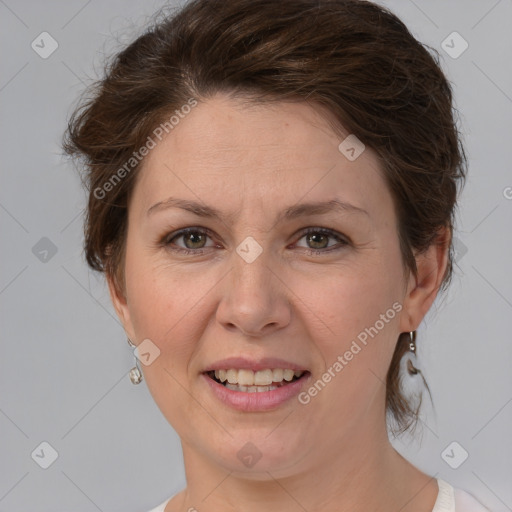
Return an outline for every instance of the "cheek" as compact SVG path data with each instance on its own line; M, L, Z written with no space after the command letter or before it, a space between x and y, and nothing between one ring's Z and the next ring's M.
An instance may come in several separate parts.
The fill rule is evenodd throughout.
M159 356L148 366L141 365L147 386L157 405L163 414L178 431L183 439L187 439L188 435L185 419L201 414L195 401L190 399L188 370L190 361L194 359L194 354L199 348L204 326L201 322L207 315L200 299L205 296L212 285L208 279L197 279L197 272L193 280L165 265L153 265L147 260L143 266L142 260L134 258L126 263L127 275L127 291L132 322L138 341L149 339L157 346L160 352Z
M309 304L315 304L315 309L307 315L311 324L318 324L316 316L322 318L329 328L322 331L309 331L312 346L318 353L324 366L310 383L303 401L311 400L311 411L330 411L322 416L323 427L342 436L343 432L358 427L369 413L373 415L372 420L379 417L384 406L385 380L398 334L398 320L401 307L400 298L393 290L394 284L374 273L368 272L356 279L339 274L337 285L332 284L324 294L320 294ZM338 425L345 425L346 429L340 429Z
M189 379L190 362L195 360L195 353L200 351L205 335L204 331L214 311L211 297L219 280L218 273L196 265L193 270L185 271L180 267L169 262L164 253L148 255L140 247L134 247L131 253L127 252L126 267L126 284L131 321L138 341L149 338L160 350L160 355L151 365L144 368L144 373L147 377L148 385L152 381L159 384L159 390L180 387L171 377L175 377L183 384Z
M151 339L160 349L163 353L171 350L180 350L180 345L190 346L187 341L191 336L190 328L194 316L197 317L201 305L200 298L205 295L208 289L207 281L202 279L198 280L197 275L193 281L169 268L153 266L149 266L141 272L140 268L133 267L127 285L130 313L135 332L141 337Z
M339 268L336 272L331 268L325 275L318 274L314 289L309 281L297 282L294 290L302 297L308 297L305 301L309 307L302 310L308 319L309 336L320 354L327 370L342 357L343 370L334 373L338 375L344 374L343 385L338 378L338 383L351 392L337 395L347 397L358 393L371 392L379 383L378 378L385 379L386 374L399 333L399 319L403 301L402 289L403 281L400 253L391 245L387 251L376 250L361 264ZM370 383L367 379L371 371L375 376Z
M148 337L162 350L166 349L163 345L165 332L171 329L184 305L183 295L187 293L188 288L184 279L176 272L153 254L155 248L145 247L143 243L144 234L134 228L129 230L126 248L125 271L126 291L127 295L130 317L135 333L140 340Z
M352 265L337 269L331 268L315 275L315 279L296 280L294 290L316 315L308 314L312 317L316 316L323 321L318 323L326 333L326 338L334 338L345 342L353 338L379 320L381 314L385 314L394 304L402 300L401 290L400 269L396 261L389 264L377 259L370 259L363 265ZM396 324L396 306L389 316L393 316L386 325Z

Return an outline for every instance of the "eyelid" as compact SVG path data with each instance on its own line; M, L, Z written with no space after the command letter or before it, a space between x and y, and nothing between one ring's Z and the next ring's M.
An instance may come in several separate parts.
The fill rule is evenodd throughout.
M306 235L312 233L318 233L337 239L341 244L347 245L351 243L350 239L346 236L330 228L316 227L310 227L303 230L299 232L300 236L299 240ZM325 252L325 250L322 251Z
M189 227L177 230L163 236L160 243L165 246L170 245L171 241L175 239L179 238L190 233L198 233L207 235L211 239L215 238L214 232L207 228L197 226ZM178 249L181 249L185 251L190 251L197 252L202 250L205 248L195 249L188 249L179 247Z

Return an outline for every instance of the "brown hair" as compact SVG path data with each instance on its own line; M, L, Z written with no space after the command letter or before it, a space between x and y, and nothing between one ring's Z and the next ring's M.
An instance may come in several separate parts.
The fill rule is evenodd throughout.
M363 143L376 151L395 204L404 270L416 273L414 252L420 253L438 241L439 228L446 227L452 231L458 184L462 184L465 176L466 159L455 121L451 87L440 67L438 52L415 39L403 23L386 8L360 0L193 0L175 13L155 23L107 65L104 79L95 84L71 117L64 141L64 149L68 154L82 157L89 196L85 227L85 255L90 267L111 276L120 289L124 288L123 266L128 203L140 164L134 160L130 169L125 165L147 141L153 130L192 98L201 102L220 92L256 101L307 101L328 111L341 127L356 135ZM402 334L398 340L387 377L386 407L403 432L418 419L418 408L413 408L400 391L399 362L408 349L408 335ZM449 263L440 289L446 287L452 275L453 250L450 242ZM115 174L121 179L112 183Z

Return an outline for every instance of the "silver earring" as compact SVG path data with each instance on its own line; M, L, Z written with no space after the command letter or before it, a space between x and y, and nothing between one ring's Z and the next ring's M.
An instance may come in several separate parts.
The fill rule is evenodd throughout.
M416 346L415 342L416 338L416 331L411 331L413 332L409 332L410 337L410 341L409 346L411 351L414 352L416 351Z
M412 411L417 410L421 404L423 392L426 384L421 371L418 367L417 360L416 331L412 331L408 333L406 332L401 334L403 341L405 352L400 361L400 368L399 372L400 378L400 386L402 394L406 399Z
M409 349L411 353L407 361L407 369L410 375L415 375L419 373L419 371L414 364L416 360L416 342L415 344L416 336L416 331L412 331L408 333L410 337L409 345Z
M140 383L143 379L142 373L139 367L137 358L138 357L134 356L135 360L135 367L130 370L129 375L132 384L136 385ZM127 338L127 342L131 347L136 348L136 347L129 338Z

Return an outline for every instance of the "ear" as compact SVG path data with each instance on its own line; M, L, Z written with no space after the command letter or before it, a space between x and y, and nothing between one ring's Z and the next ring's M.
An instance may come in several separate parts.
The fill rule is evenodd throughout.
M134 331L130 315L125 292L119 284L114 276L108 275L106 276L107 282L111 299L116 312L122 324L128 338L136 345Z
M403 308L403 313L400 320L400 326L401 332L409 332L417 329L426 314L432 305L437 295L443 279L448 263L449 250L451 239L451 230L447 227L443 227L438 232L437 237L426 251L416 256L417 276L411 274L408 285L407 293L404 299Z

